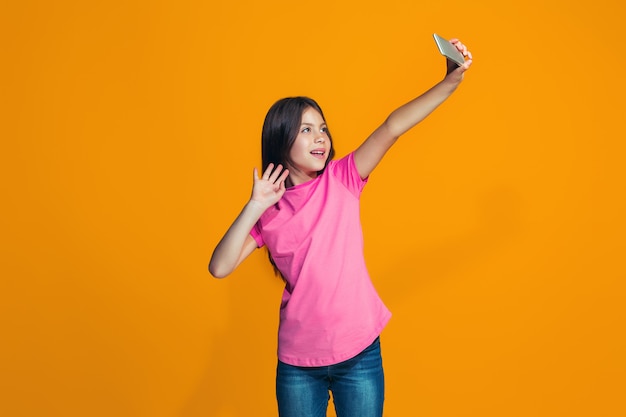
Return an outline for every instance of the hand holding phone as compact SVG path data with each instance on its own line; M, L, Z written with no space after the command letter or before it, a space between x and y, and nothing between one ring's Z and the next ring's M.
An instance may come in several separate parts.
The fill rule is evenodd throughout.
M450 43L449 41L438 35L434 33L433 36L439 50L441 54L445 56L448 59L460 66L464 64L465 58L462 53L457 50L455 46Z

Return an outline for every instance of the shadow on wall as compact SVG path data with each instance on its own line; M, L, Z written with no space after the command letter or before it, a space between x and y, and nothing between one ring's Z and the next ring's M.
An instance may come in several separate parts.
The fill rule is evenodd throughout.
M373 273L376 285L385 301L391 304L402 301L416 292L420 287L439 282L454 272L474 264L481 259L492 256L502 248L511 243L520 235L525 221L523 217L523 202L520 193L513 188L504 187L494 188L477 198L478 212L477 227L470 232L428 247L422 247L410 253L404 252L402 258L389 260L383 272Z
M227 361L219 359L227 356L227 344L218 342L221 340L227 340L228 332L213 332L216 342L211 344L211 351L207 352L209 361L201 379L197 385L195 390L183 408L180 416L218 416L227 415L226 404L223 402L232 395L225 391L231 388L235 382L232 373L228 372Z
M220 329L211 332L210 350L207 354L208 363L201 379L181 412L183 417L208 416L219 417L248 415L271 416L276 415L275 395L274 391L276 358L276 338L278 322L278 307L282 290L282 280L267 273L271 268L265 257L265 250L260 250L240 266L237 272L222 280L214 280L213 284L218 297L227 297L227 306L222 315L213 319L222 324ZM258 295L271 293L276 297L272 299L261 299Z
M224 325L212 332L208 363L201 379L181 412L183 417L202 416L224 417L254 414L260 416L276 414L274 385L276 348L277 312L283 285L280 279L271 277L271 269L263 251L259 251L242 264L237 272L223 280L215 280L214 284L219 297L227 298L226 307L222 316L214 319ZM478 199L479 212L478 227L471 232L440 244L411 253L407 258L389 260L384 274L371 271L377 286L387 304L402 302L421 288L441 280L456 271L494 254L500 248L512 242L519 235L523 225L522 199L517 191L511 188L501 187L489 191ZM276 298L269 300L259 299L258 295L271 293ZM381 279L384 275L392 279Z

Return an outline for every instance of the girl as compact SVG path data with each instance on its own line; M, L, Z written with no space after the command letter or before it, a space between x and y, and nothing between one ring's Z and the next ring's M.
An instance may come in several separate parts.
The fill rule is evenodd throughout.
M250 199L214 250L209 266L212 275L219 278L227 276L258 247L267 246L270 260L285 282L280 311L276 389L280 417L321 417L326 415L330 390L338 417L382 417L384 384L379 335L392 315L380 299L370 280L363 257L363 239L359 216L359 196L371 173L398 138L426 117L455 91L472 62L471 54L460 41L453 39L450 43L467 58L461 66L447 60L446 77L425 93L397 109L353 152L338 160L333 160L333 143L322 110L315 101L304 97L284 98L272 106L266 116L262 132L262 178L255 167L252 194Z

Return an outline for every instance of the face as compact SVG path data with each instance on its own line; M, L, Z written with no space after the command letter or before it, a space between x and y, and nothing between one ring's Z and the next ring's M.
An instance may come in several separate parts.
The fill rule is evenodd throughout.
M329 155L331 145L327 130L326 124L320 113L316 110L309 107L303 113L299 132L290 150L290 155L293 165L288 167L290 171L290 179L293 185L297 185L317 177L317 172L323 170Z

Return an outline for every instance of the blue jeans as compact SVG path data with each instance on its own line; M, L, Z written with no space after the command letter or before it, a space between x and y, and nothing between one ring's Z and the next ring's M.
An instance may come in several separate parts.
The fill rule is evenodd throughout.
M300 367L289 365L279 361L277 366L276 389L279 413L279 417L325 417L329 400L329 391L332 392L337 417L382 417L384 397L384 378L379 337L371 345L355 357L334 365L318 367Z

